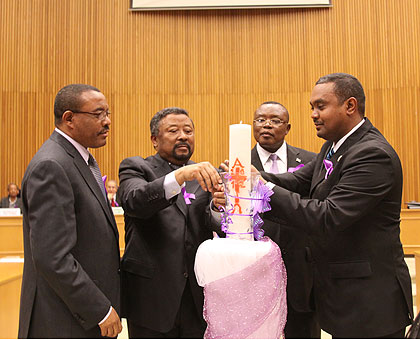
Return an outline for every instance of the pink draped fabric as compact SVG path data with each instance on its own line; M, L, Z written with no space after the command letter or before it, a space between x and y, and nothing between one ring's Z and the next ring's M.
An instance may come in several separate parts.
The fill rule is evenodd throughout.
M265 236L260 242L271 242L271 247L268 253L246 268L223 278L209 283L204 286L205 301L204 306L204 318L208 325L204 337L209 339L220 338L282 338L287 314L286 290L287 276L280 250L277 245Z

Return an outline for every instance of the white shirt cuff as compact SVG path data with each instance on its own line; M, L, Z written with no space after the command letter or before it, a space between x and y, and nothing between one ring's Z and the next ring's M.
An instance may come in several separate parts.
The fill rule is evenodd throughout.
M163 185L165 193L165 197L168 201L169 200L173 197L181 192L181 187L176 180L175 175L173 170L172 172L166 175L164 181Z
M265 184L269 189L273 190L273 189L275 186L275 184L270 182L268 182Z
M97 324L100 325L104 322L105 322L107 318L108 318L112 311L112 306L110 306L110 308L108 312L104 318Z
M212 209L215 208L217 209L214 204L212 199L210 203L210 207L211 215L212 217L215 221L220 223L221 221L221 212L217 212Z

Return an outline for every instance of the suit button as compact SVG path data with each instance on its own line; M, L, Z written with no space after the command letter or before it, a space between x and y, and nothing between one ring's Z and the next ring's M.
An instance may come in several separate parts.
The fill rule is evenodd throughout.
M183 275L185 278L188 278L188 273L186 272L184 272Z
M118 274L121 274L121 269L118 269Z

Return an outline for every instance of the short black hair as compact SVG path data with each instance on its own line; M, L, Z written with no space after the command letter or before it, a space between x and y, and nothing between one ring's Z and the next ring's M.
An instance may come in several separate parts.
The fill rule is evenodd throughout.
M341 104L346 100L351 97L356 98L359 112L363 117L365 113L365 94L363 88L361 84L357 78L349 74L343 73L333 73L324 76L319 79L316 83L316 85L330 83L334 83L335 93Z
M255 112L256 113L260 110L261 106L266 105L278 105L282 107L285 111L287 117L287 121L289 121L289 113L286 107L282 104L276 101L265 101L259 106Z
M63 113L68 110L73 111L79 111L82 104L80 99L81 95L85 92L92 91L101 92L100 90L93 86L85 84L69 84L58 91L57 95L56 95L54 104L54 108L55 126L61 123Z
M190 118L188 112L184 109L177 107L169 107L161 110L156 113L152 118L150 122L150 126L151 136L157 136L159 132L159 124L161 120L165 117L170 114L181 114L185 115ZM192 119L191 121L194 127L194 125L192 121Z

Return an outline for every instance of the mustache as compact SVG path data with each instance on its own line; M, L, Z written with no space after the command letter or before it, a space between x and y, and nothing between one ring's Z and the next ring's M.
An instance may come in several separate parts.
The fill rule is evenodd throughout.
M99 134L102 134L108 132L110 130L109 126L105 126L104 129L103 128Z
M176 144L175 144L173 149L175 150L177 148L181 146L183 146L187 147L189 151L191 151L191 147L188 143L184 142L180 142Z

